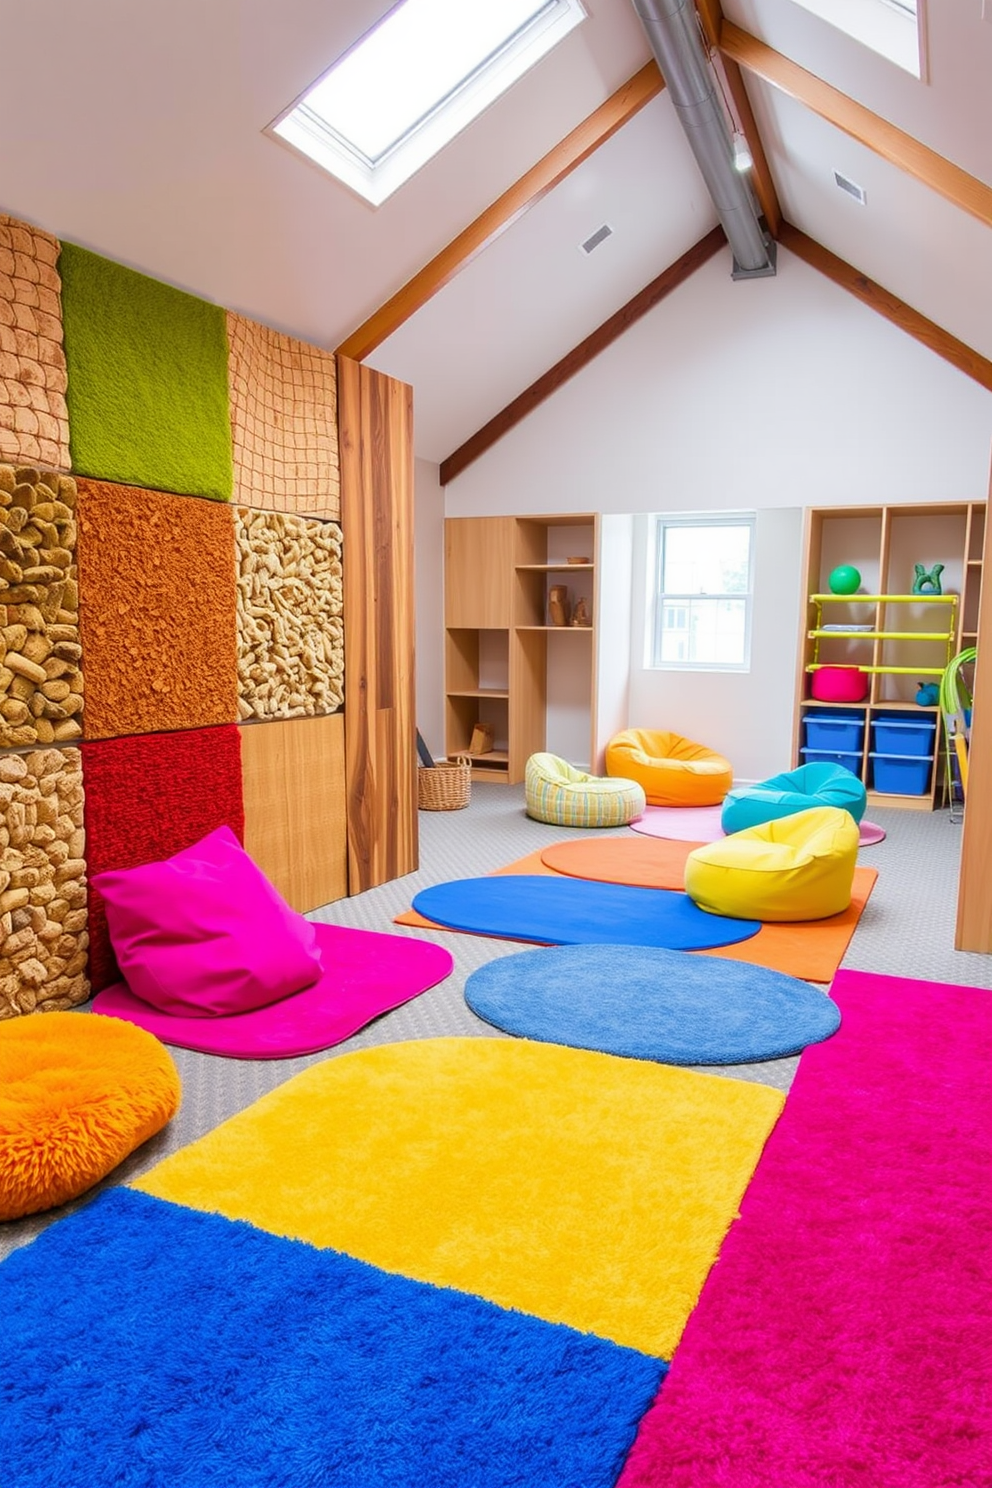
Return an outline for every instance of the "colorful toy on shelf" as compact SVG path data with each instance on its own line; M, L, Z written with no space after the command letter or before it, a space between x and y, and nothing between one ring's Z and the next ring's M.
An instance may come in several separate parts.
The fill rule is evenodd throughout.
M954 768L956 764L961 803L967 796L972 694L961 669L973 666L977 657L976 647L969 647L961 651L950 660L941 678L939 686L939 703L943 717L947 753L946 764L949 795L952 809L955 803Z
M920 707L931 707L937 705L939 698L939 683L919 683L915 701Z
M852 595L856 593L862 582L860 572L851 565L840 565L830 573L828 583L831 593L838 595Z
M929 594L942 595L942 590L940 576L944 568L944 563L937 562L928 570L920 563L914 564L915 576L911 592L915 595Z

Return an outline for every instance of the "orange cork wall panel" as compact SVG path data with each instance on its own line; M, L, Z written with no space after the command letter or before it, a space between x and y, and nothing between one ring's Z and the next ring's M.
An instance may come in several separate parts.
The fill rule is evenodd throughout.
M230 508L211 501L79 478L77 507L80 622L86 681L85 738L92 739L199 727L231 722L237 718L236 605L233 523Z
M250 507L337 519L341 511L337 429L336 371L334 355L228 311L229 385L234 467L234 500Z
M61 282L57 266L60 248L57 238L0 213L0 460L19 465L41 465L63 471L69 468L69 428L65 394L67 384L63 337Z

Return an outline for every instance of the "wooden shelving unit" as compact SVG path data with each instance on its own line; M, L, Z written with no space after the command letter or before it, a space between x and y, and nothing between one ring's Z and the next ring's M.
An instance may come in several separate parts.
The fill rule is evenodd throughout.
M528 756L547 747L583 764L592 757L595 728L595 650L597 517L589 513L544 516L448 519L445 524L445 747L448 757L465 752L476 721L492 726L495 749L473 758L473 778L522 781ZM549 623L548 593L552 583L563 583L573 575L572 602L582 597L591 608L592 625L558 627ZM561 713L568 716L567 738L560 730L549 739L549 721ZM590 555L584 563L570 563L567 558L577 553Z
M946 785L939 709L914 702L919 683L937 681L953 655L976 640L980 598L986 503L947 504L813 509L808 513L805 574L808 599L796 694L794 760L801 764L811 736L818 749L825 737L824 719L850 720L850 732L836 724L838 736L859 741L846 744L842 761L865 781L870 803L929 811L943 800ZM869 682L865 700L855 704L826 703L810 697L811 680L817 666L857 666ZM928 768L905 767L907 757L876 750L875 741L887 718L900 726L886 733L914 740L928 733L925 721L933 721L932 747L927 749ZM828 575L842 563L854 566L862 575L861 592L846 597L830 594ZM928 569L940 561L942 595L909 593L917 561ZM912 778L911 788L891 789L892 780L905 774ZM914 719L922 721L918 732L906 727Z

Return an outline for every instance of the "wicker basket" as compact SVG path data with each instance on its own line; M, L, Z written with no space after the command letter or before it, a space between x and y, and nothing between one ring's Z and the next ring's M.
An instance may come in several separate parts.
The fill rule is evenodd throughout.
M433 767L418 766L418 807L422 810L452 810L464 808L469 804L471 785L471 761L467 756L459 755L452 761L438 761Z

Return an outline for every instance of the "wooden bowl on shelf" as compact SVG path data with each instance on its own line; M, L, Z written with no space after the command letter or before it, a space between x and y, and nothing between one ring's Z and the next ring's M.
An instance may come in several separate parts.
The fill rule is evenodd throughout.
M585 556L568 556L565 561L570 565L587 565L590 563L590 559Z

